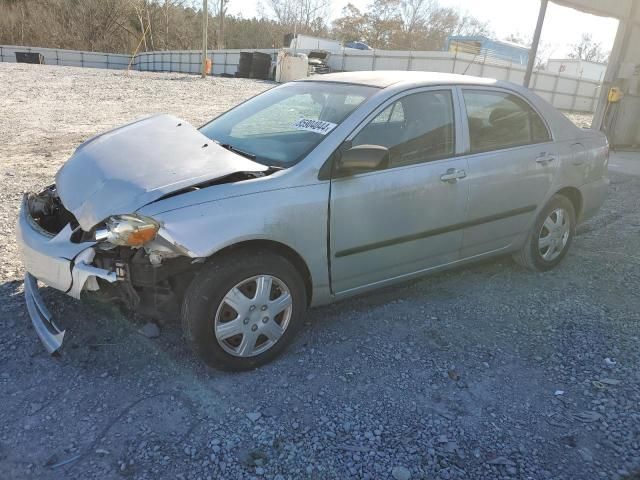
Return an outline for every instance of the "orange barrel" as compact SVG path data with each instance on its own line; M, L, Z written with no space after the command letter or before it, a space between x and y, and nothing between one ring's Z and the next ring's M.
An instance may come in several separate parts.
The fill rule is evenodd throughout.
M212 65L212 61L210 58L206 58L205 61L205 74L207 74L207 75L211 73Z

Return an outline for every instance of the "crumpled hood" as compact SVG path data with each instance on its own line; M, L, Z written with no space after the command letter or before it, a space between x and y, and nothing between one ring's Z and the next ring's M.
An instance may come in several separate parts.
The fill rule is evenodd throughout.
M88 230L110 215L132 213L142 207L170 193L204 182L215 180L237 172L261 172L269 168L222 148L188 123L170 115L158 115L137 121L97 136L82 144L56 174L57 190L63 204L76 218L83 229Z

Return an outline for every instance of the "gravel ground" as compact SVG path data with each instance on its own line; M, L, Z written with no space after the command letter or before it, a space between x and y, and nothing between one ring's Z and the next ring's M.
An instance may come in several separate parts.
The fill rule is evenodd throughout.
M593 120L593 114L587 113L581 113L563 112L574 124L581 128L590 128Z
M150 339L137 333L142 321L126 318L109 305L81 304L57 292L43 292L52 311L69 330L62 356L48 357L30 325L22 297L22 269L14 239L14 225L22 192L46 185L77 144L92 135L148 113L167 111L197 124L271 84L263 82L178 75L0 64L0 448L0 478L271 479L611 479L636 475L640 466L640 384L639 325L640 177L613 175L610 196L599 216L581 227L569 256L556 271L537 274L524 271L505 257L310 311L305 328L283 358L256 371L239 374L222 373L202 366L185 347L178 322L161 325L160 336Z

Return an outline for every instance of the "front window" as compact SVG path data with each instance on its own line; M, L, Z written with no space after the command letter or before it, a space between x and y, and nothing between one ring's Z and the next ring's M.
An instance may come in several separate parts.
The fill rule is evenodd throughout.
M453 156L455 151L455 133L453 100L451 90L440 90L416 93L408 95L391 104L380 113L353 138L352 146L368 144L381 145L389 149L389 168L427 162Z
M338 125L343 121L361 104L379 89L373 87L325 82L296 82L280 88L275 88L253 98L210 122L201 129L202 133L213 140L237 150L255 156L256 161L269 166L288 167L298 162L314 148Z

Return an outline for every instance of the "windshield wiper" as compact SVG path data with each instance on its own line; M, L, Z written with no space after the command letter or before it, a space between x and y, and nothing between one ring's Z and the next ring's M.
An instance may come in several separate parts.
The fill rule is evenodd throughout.
M230 144L224 144L219 142L215 142L217 143L222 147L232 152L245 157L251 160L256 160L257 156L249 152L244 151L235 147Z

